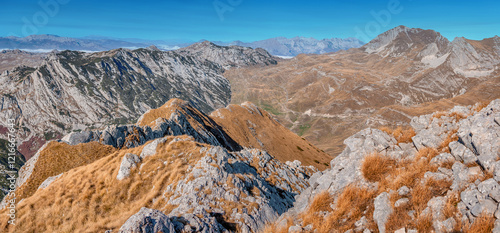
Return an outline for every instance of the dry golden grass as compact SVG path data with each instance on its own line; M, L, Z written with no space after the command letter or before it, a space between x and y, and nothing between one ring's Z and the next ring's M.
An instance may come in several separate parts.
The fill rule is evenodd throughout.
M451 153L450 152L449 144L454 141L458 141L458 137L457 132L459 130L453 130L449 132L446 139L440 144L437 150L441 152Z
M17 215L20 224L14 227L6 224L4 211L0 212L0 231L5 232L102 232L109 229L117 229L132 215L136 213L141 207L153 208L168 213L176 206L166 205L163 194L167 185L174 184L184 177L189 164L193 164L201 157L199 153L200 147L198 143L189 141L181 141L170 144L166 143L158 146L158 153L143 160L140 168L133 170L129 178L121 181L115 180L123 156L127 153L139 154L144 146L116 151L90 164L78 167L68 171L61 177L44 190L37 190L35 194L18 204ZM172 156L183 153L183 156Z
M423 215L417 218L417 220L415 223L415 227L418 231L419 232L433 232L432 220L432 216L428 215Z
M117 150L111 146L108 146L95 142L71 146L65 143L61 143L53 141L49 143L45 149L41 152L38 160L32 174L23 185L16 190L17 198L20 200L29 197L38 189L39 185L49 177L57 175L77 167L89 164Z
M175 105L181 104L185 104L185 102L181 100L177 99L171 99L166 103L162 106L156 109L152 109L145 113L142 117L137 123L137 125L142 126L151 126L151 127L155 125L155 121L159 118L169 118L171 113L173 113L176 109ZM175 107L170 107L173 106Z
M395 129L392 129L388 127L383 127L379 129L389 134L390 135L394 136L397 141L398 145L400 143L411 143L412 141L412 137L416 135L416 134L413 128L410 127L403 129L403 127L399 126Z
M289 218L286 218L287 222L286 226L284 227L279 228L276 223L268 223L260 233L288 233L288 229L293 225L293 220L291 217L287 217Z
M397 162L379 154L373 154L366 156L361 168L364 177L368 180L373 182L377 181L379 182L377 194L391 190L397 190L403 186L407 186L412 190L408 197L410 202L406 205L396 208L389 218L386 226L389 231L393 231L405 227L411 227L424 230L422 232L427 232L432 225L429 221L428 216L420 216L421 212L427 207L427 203L432 197L444 195L451 185L451 181L437 181L429 178L424 184L422 182L425 172L431 171L436 172L437 166L431 166L429 162L433 158L439 153L435 148L423 148L415 154L415 159L411 161L401 161ZM411 210L415 210L417 221L413 221L406 213ZM393 195L390 200L394 203L399 197Z
M343 190L339 195L333 209L331 206L334 200L332 196L327 191L317 194L314 198L309 208L304 212L300 214L300 217L303 221L303 225L307 225L312 224L314 229L321 233L331 232L333 228L336 231L343 232L354 227L354 223L367 212L370 226L374 225L371 215L373 212L373 197L374 199L377 191L357 187L354 185L350 185ZM325 216L320 213L325 211L330 213Z
M298 160L304 165L311 165L321 170L328 168L332 157L319 149L306 140L295 134L278 122L268 113L259 107L258 112L254 109L249 109L244 105L229 105L228 107L219 109L211 114L210 118L214 120L228 135L240 145L246 147L261 149L266 151L282 162Z
M323 220L323 216L322 216L318 213L321 211L330 211L332 210L331 205L332 205L334 200L332 196L330 195L328 191L323 191L315 196L313 199L307 212L302 214L302 218L304 223L304 225L312 224L317 227L321 225L320 224Z
M450 218L451 217L455 217L456 214L458 210L457 209L457 205L460 201L460 197L457 191L448 196L448 198L443 209L443 213L446 219Z
M388 157L375 153L369 155L365 157L362 163L361 170L364 178L371 182L378 182L385 178L388 172L392 170L396 164L394 160Z
M495 219L493 216L489 216L484 214L476 218L472 224L466 226L464 230L465 233L487 233L492 232L492 231L494 227Z

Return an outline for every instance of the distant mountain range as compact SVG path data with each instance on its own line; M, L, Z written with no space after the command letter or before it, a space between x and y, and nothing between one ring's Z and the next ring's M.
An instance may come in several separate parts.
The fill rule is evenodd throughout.
M154 45L160 49L165 51L178 49L184 47L194 44L196 42L187 42L179 40L171 40L167 41L159 40L127 39L121 39L106 37L94 36L90 36L82 38L76 38L62 37L54 35L33 35L22 38L18 37L0 37L0 50L5 49L19 49L34 52L49 52L53 50L103 51L121 48L129 48L134 49L147 47ZM235 45L254 48L262 48L268 51L273 55L278 56L295 56L302 53L313 54L320 54L361 47L364 43L356 38L351 38L343 39L335 38L318 40L313 38L297 37L289 39L282 37L274 38L252 42L244 42L240 41L226 42L219 41L214 43L220 45Z
M279 37L252 42L233 41L229 43L223 42L213 42L220 45L236 45L240 46L265 49L274 56L295 56L299 54L321 54L340 51L338 50L346 50L352 48L358 48L364 45L365 43L356 38L348 38L344 39L336 38L318 40L314 38L296 37L290 39L283 37Z

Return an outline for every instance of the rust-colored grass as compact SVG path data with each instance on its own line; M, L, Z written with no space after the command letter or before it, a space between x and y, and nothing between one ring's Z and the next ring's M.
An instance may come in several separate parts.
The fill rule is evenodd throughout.
M445 219L447 219L451 217L455 217L456 214L458 210L457 209L457 205L460 201L459 193L455 192L448 197L444 207L443 209L443 213L445 217Z
M396 139L398 144L401 143L411 143L412 141L412 137L416 135L416 133L413 128L409 127L404 129L403 127L399 126L395 129L392 129L388 127L383 127L379 129L391 135Z
M288 233L288 229L293 225L293 220L291 217L287 217L286 219L287 221L286 225L283 227L279 227L278 228L277 223L268 223L261 232L262 233Z
M373 198L375 198L376 192L375 190L369 190L365 188L356 187L355 185L350 185L341 192L336 200L334 208L330 207L333 203L333 197L327 192L323 192L316 195L307 211L301 214L300 215L303 220L303 224L306 225L312 224L314 228L320 233L325 233L330 232L334 229L341 232L354 228L354 223L366 213L370 226L374 225L371 215L373 212ZM327 216L322 215L322 212L329 212Z
M466 227L464 231L466 233L487 233L492 232L492 231L494 227L495 219L493 216L489 216L485 214L483 214L474 220L474 222Z
M420 232L433 232L432 220L432 216L430 214L428 215L423 215L417 218L417 220L415 224L415 226L419 233Z
M364 158L361 168L362 174L365 179L371 182L378 182L382 180L387 174L392 169L394 169L395 164L394 160L388 157L375 153L369 155Z
M319 212L322 211L328 211L328 212L332 211L331 205L332 205L334 200L333 198L328 191L323 191L315 196L312 201L307 212L302 214L302 218L305 225L312 224L314 225L312 226L320 226L322 221L323 221L323 216L321 216Z
M210 118L214 120L228 135L240 145L244 147L262 149L266 151L282 162L298 160L304 165L311 165L321 170L328 168L332 157L319 149L306 140L291 131L273 118L273 116L264 110L249 103L241 105L229 105L228 107L219 109L211 113Z
M446 139L441 143L437 149L438 151L443 152L450 153L450 151L449 144L454 141L458 141L458 139L457 130L451 130L447 135Z

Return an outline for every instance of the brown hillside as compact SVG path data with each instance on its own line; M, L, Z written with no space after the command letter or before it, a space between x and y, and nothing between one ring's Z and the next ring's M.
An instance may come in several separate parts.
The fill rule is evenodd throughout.
M169 137L167 141L158 147L158 153L143 160L141 164L140 172L132 172L132 176L120 182L115 179L117 175L123 156L128 153L140 154L144 146L116 151L110 150L105 147L98 148L93 146L94 143L63 147L59 144L51 143L56 151L64 152L79 151L86 147L91 147L88 151L104 155L93 163L81 166L66 172L45 189L32 190L33 195L17 205L17 226L13 227L7 223L7 217L4 210L0 211L0 232L103 232L109 229L117 229L132 215L142 207L154 208L169 213L169 206L163 203L164 198L160 198L169 184L174 184L183 177L190 164L195 164L201 156L200 149L206 146L192 141L181 141L170 143L175 138L186 140L186 136L179 137ZM39 178L39 173L43 174L42 168L48 171L58 168L39 167L33 174ZM51 147L43 151L52 152Z
M117 150L111 146L104 145L94 142L72 146L66 145L68 144L53 141L48 144L43 151L41 151L35 166L31 175L22 186L17 188L16 193L19 200L33 195L43 181L52 176L55 176L68 171L74 168L90 164L99 159Z
M184 115L194 128L204 128L211 132L217 131L224 137L224 141L229 142L234 142L243 147L262 149L266 151L282 162L298 160L305 165L312 165L322 170L327 168L331 159L329 155L314 146L306 140L296 135L271 117L269 113L251 103L245 103L241 105L231 105L226 108L218 109L208 116L199 111L191 106L185 101L177 99L172 99L158 109L154 109L147 112L139 119L137 125L142 126L155 126L157 119L161 118L168 119L175 112Z
M251 103L247 102L240 105L231 105L226 108L218 109L209 116L222 127L226 133L243 147L263 149L283 162L288 161L299 160L305 165L312 165L320 169L328 168L331 157L304 139L296 135L281 124L272 118L270 114Z

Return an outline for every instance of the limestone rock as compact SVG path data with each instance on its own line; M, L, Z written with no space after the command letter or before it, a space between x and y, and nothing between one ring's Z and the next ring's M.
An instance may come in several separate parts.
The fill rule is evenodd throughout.
M137 162L138 164L141 160L137 155L129 153L127 153L123 158L120 166L119 171L116 178L119 180L122 180L128 177L130 174L131 169L136 168L137 166Z
M157 233L161 232L166 233L176 233L174 225L170 219L166 215L161 212L157 210L150 209L143 207L140 211L132 216L123 224L119 230L119 233Z
M389 198L389 194L385 192L384 192L375 198L374 207L375 207L373 215L373 219L374 219L378 226L379 232L384 233L386 232L386 228L385 225L390 215L393 211Z

